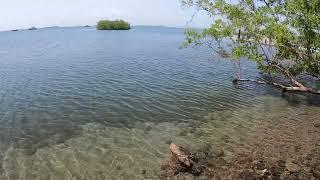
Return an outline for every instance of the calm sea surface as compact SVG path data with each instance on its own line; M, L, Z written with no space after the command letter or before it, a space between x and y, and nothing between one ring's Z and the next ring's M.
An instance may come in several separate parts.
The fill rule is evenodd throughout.
M213 55L210 50L203 48L178 49L184 38L183 29L156 27L135 27L129 31L97 31L93 28L47 28L34 31L0 32L0 179L61 179L141 179L145 177L156 177L159 171L160 163L167 153L170 141L192 148L209 147L213 149L228 147L237 143L244 137L250 128L260 121L269 121L274 124L275 119L268 119L268 114L283 113L293 111L310 112L319 111L320 99L313 96L295 95L282 96L280 92L269 87L250 84L235 86L231 83L234 69L231 63ZM253 77L257 75L254 64L246 64L245 69L247 77Z

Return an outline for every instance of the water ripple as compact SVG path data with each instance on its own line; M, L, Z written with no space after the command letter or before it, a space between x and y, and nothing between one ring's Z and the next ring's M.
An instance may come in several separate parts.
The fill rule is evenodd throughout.
M155 175L159 161L167 151L168 142L173 140L194 147L210 144L215 145L222 142L229 144L235 141L251 127L266 113L273 113L279 110L285 111L291 108L310 108L309 104L319 105L319 99L312 97L290 96L284 99L280 93L264 86L257 86L253 84L245 84L234 86L231 82L233 74L233 65L212 55L211 51L205 48L194 48L177 50L184 38L182 29L158 28L137 28L124 32L98 32L92 29L72 28L51 28L34 31L4 32L0 33L0 52L1 56L0 77L0 149L3 166L0 170L0 179L4 176L13 178L38 179L91 179L123 177L136 177L141 179L144 175L137 173L143 169L147 168L147 175ZM245 64L248 68L248 76L258 75L254 64Z

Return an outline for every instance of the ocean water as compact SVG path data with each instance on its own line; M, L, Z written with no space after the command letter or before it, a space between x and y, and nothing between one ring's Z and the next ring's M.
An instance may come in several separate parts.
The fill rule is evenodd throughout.
M170 142L174 142L192 149L204 147L217 150L243 143L242 138L258 123L262 121L276 123L276 119L269 116L289 112L314 112L319 111L320 100L317 96L298 94L283 95L279 91L264 85L244 84L236 86L232 84L234 68L232 63L213 54L209 49L202 47L179 49L184 37L184 29L159 27L135 27L129 31L97 31L93 28L74 27L72 28L45 28L34 31L0 32L0 179L132 179L157 178L160 170L160 162L166 156ZM246 77L255 77L259 75L253 63L244 63ZM226 151L232 157L232 151Z

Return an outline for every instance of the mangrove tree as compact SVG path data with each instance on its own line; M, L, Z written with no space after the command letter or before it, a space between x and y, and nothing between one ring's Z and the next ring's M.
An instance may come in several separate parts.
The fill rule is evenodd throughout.
M210 17L212 21L211 25L202 31L198 31L190 29L186 31L185 46L194 45L207 45L219 54L230 59L241 69L240 59L244 59L254 61L258 66L259 71L265 75L253 80L241 78L241 70L237 71L234 82L245 81L253 81L258 83L269 84L280 88L284 91L296 91L316 94L320 94L320 90L310 86L300 77L311 76L319 80L320 76L320 0L236 0L232 1L226 0L182 0L183 5L189 7L196 7L196 11L205 11Z
M108 20L102 20L98 22L96 28L99 30L129 30L131 28L129 23L123 20L116 20L112 21Z

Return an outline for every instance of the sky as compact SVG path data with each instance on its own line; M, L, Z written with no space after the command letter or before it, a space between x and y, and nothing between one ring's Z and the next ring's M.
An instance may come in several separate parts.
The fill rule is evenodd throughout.
M189 27L206 27L209 23L209 19L205 13L198 13L191 23L188 23L194 11L192 9L182 8L179 0L0 0L0 30L8 30L13 29L28 28L32 26L40 27L57 26L95 25L98 20L105 19L123 19L128 21L133 25L159 25L175 27L185 27L187 23Z

